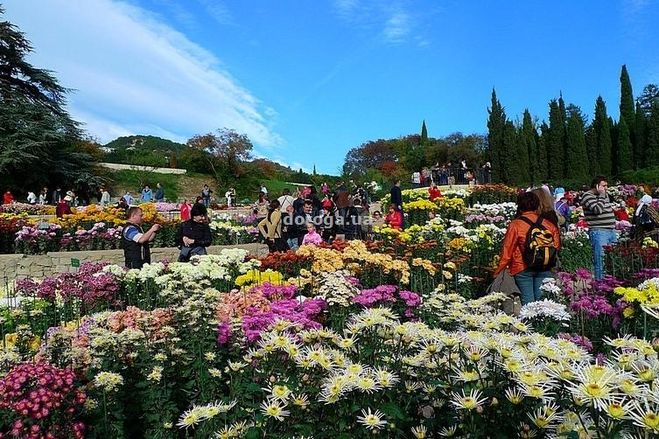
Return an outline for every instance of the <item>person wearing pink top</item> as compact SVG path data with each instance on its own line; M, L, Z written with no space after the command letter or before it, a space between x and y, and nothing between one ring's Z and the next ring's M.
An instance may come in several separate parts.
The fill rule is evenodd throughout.
M320 245L323 241L321 235L317 231L315 226L312 222L308 222L306 228L307 226L307 232L303 239L302 245L308 245L306 244L316 245Z

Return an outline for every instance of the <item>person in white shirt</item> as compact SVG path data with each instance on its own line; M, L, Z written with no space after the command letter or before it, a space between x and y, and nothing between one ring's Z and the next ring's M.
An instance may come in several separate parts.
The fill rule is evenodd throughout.
M110 195L106 188L102 188L101 191L102 192L101 197L100 203L102 207L108 206L110 205L111 199Z
M286 212L289 205L292 207L295 201L295 198L290 195L290 189L286 188L282 191L282 196L279 197L278 200L280 204L280 209L282 213Z
M234 203L235 191L233 188L229 188L227 192L226 191L225 196L227 200L227 207L232 208L230 207L234 207Z
M30 191L28 192L27 201L28 203L34 205L37 203L37 198L36 194L32 191Z
M420 185L421 181L421 173L419 172L414 172L412 175L412 183L418 187Z
M268 195L268 191L266 187L262 183L260 190L263 194L267 196Z

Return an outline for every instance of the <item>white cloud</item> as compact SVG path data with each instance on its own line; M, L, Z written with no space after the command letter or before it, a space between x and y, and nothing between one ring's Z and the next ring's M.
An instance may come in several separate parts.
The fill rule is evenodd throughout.
M411 22L410 17L405 11L396 11L388 18L383 31L383 35L388 42L395 43L400 43L405 41L411 30Z
M161 134L166 132L171 139L185 139L195 134L226 127L245 133L258 145L272 147L281 144L281 139L272 129L274 111L264 105L225 70L215 56L143 9L112 0L5 0L6 16L26 33L36 50L31 60L36 65L54 70L62 85L76 89L70 98L71 113L81 121L87 123L89 132L105 141L111 140L118 133Z

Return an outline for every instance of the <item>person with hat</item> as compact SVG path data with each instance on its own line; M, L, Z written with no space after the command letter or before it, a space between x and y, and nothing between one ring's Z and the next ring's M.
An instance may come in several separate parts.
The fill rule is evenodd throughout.
M73 198L68 194L58 202L56 208L56 218L62 218L66 214L72 214L71 205Z
M157 233L161 226L157 223L152 226L148 231L144 232L142 228L143 218L143 212L141 208L134 206L128 208L126 215L128 223L122 233L125 262L125 266L130 269L141 269L145 263L151 263L150 252L150 242L154 240Z
M634 213L632 222L633 226L632 235L634 239L641 241L646 237L653 235L656 230L659 229L659 214L652 204L654 199L649 195L645 194L640 199Z
M178 243L180 250L178 262L189 262L191 256L208 254L206 248L212 244L212 235L210 227L208 223L207 209L203 204L197 203L190 210L191 218L186 221L182 222L177 232L176 242Z

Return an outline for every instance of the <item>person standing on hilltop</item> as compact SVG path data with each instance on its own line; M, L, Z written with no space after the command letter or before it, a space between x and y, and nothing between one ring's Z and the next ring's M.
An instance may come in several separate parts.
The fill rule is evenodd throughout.
M157 182L156 190L154 194L154 198L156 202L164 202L165 197L165 193L163 188L161 184Z
M208 184L204 184L204 185L201 192L201 196L204 206L208 208L210 206L211 196L213 192L209 187Z

